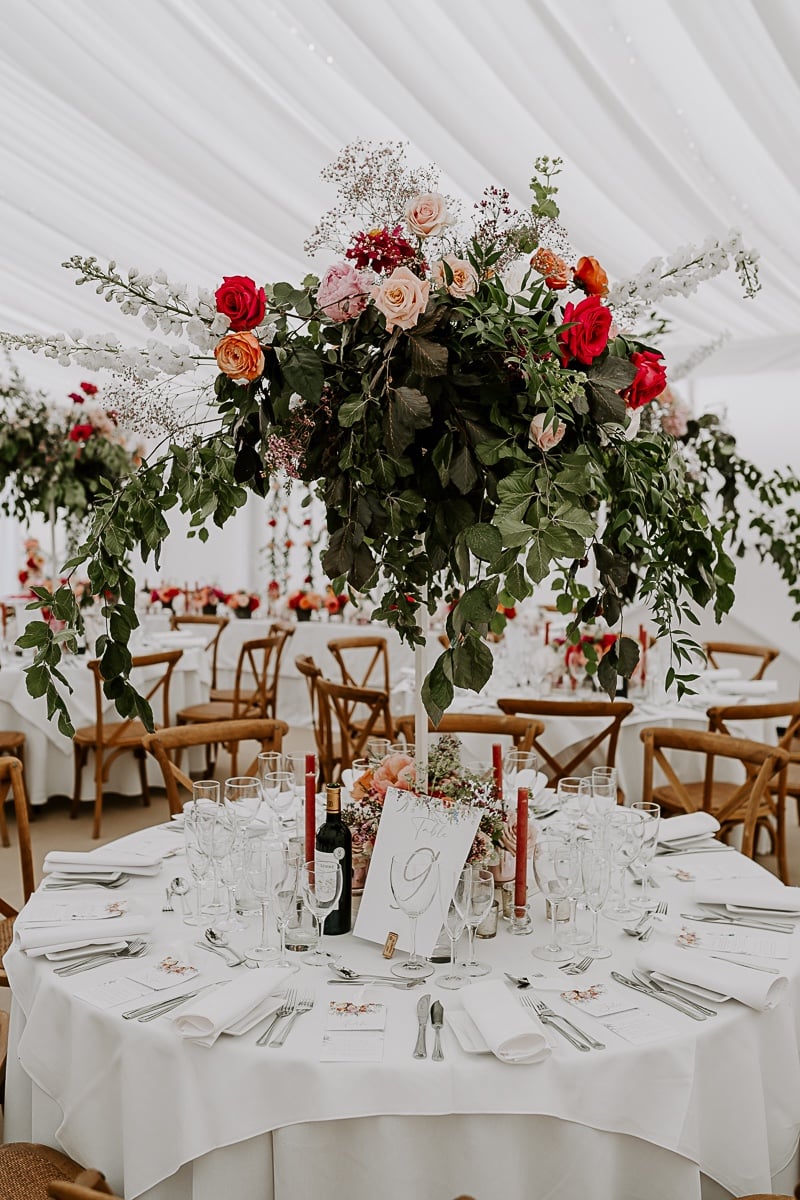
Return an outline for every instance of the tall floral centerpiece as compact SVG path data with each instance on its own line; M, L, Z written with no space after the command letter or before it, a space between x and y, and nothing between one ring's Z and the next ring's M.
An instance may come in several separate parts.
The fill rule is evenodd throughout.
M456 687L481 689L493 669L488 637L501 595L520 602L549 574L560 575L564 612L577 609L575 625L600 618L615 628L635 562L639 588L663 634L679 623L692 603L727 608L733 567L719 532L695 503L674 438L659 430L637 430L636 414L662 393L667 379L660 349L636 333L636 320L665 294L689 293L703 279L734 266L751 295L758 288L752 260L737 235L651 262L635 279L613 285L597 259L574 249L560 221L555 192L559 161L539 158L532 178L530 207L518 209L504 189L491 186L463 219L455 202L439 190L437 171L409 167L402 145L349 145L323 174L338 190L338 200L306 244L310 254L326 257L321 274L263 287L247 275L228 275L212 292L172 286L162 271L149 276L77 257L65 265L123 311L185 341L124 350L114 338L24 336L11 341L67 361L120 368L146 380L187 373L212 356L216 364L212 419L194 436L177 440L105 502L78 557L94 583L119 589L121 618L100 651L107 688L121 713L151 716L128 680L135 591L127 555L157 553L165 533L162 511L176 502L200 527L207 518L221 525L243 504L247 489L265 496L275 470L311 483L325 505L329 541L322 563L335 591L381 589L375 614L414 646L424 641L424 617L450 591L461 595L447 617L448 643L421 687L424 704L435 721L452 702ZM603 657L597 672L602 686L613 693L618 672L629 676L638 656L637 642L623 633ZM42 630L34 670L48 673L59 650ZM593 558L597 585L587 589L575 580L578 565ZM50 677L45 684L50 706L65 708ZM674 641L678 667L689 657L688 643Z

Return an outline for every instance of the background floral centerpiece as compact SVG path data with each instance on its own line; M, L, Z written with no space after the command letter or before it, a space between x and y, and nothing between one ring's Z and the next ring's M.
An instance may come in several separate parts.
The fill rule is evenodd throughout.
M194 588L191 598L191 605L203 615L216 615L219 603L226 601L226 594L216 587L209 585Z
M261 602L258 596L243 590L229 594L226 598L227 607L231 609L235 616L240 619L250 619L254 611L259 607Z
M182 588L172 585L159 585L151 590L150 597L150 604L159 604L162 609L172 611L174 607L174 602L182 593Z
M346 606L349 601L349 597L346 593L336 594L333 589L329 586L326 590L323 603L330 616L341 616Z
M468 804L481 810L480 822L467 859L468 863L495 863L504 844L505 824L501 807L492 779L461 764L461 741L453 735L441 735L429 753L427 794L449 804ZM350 827L354 852L368 859L371 855L387 791L390 787L413 791L416 786L416 767L413 757L398 751L389 755L355 779L350 790L350 801L343 808L343 821Z
M576 642L566 641L564 645L564 664L574 687L583 681L592 684L604 655L614 647L618 634L593 627L583 628Z
M323 605L323 598L319 593L307 588L301 588L290 594L287 600L287 606L295 615L299 621L306 621L310 619L312 612L319 611Z

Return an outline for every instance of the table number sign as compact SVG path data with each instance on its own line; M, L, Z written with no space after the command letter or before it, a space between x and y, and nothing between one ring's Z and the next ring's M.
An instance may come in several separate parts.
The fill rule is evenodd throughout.
M409 921L393 899L390 882L390 868L392 857L414 858L415 869L439 869L441 880L452 880L453 884L464 865L480 821L480 811L467 804L446 804L440 799L391 788L387 791L365 887L353 932L355 936L384 945L388 931L398 931L397 949L410 951ZM417 952L425 957L432 952L442 927L442 915L438 899L434 899L428 909L420 915L417 925Z

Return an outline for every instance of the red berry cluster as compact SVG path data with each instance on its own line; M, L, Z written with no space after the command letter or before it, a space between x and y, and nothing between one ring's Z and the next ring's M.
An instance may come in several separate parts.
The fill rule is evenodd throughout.
M355 234L352 239L351 246L344 252L347 258L353 260L358 269L370 268L377 273L388 273L400 266L413 264L416 256L415 249L402 233L402 227L398 225L390 231L385 227Z

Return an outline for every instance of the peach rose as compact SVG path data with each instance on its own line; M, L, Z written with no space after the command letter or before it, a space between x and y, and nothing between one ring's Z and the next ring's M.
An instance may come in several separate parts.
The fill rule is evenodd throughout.
M441 234L450 222L450 218L444 197L438 193L428 193L415 196L408 201L405 210L406 223L411 232L421 238L433 236Z
M250 332L232 332L221 339L214 352L219 370L235 381L252 381L258 378L264 370L265 362L263 351L255 335Z
M530 444L537 447L545 453L556 447L562 440L566 432L566 425L564 421L557 418L557 425L551 422L545 429L546 414L540 413L534 416L530 424L529 433Z
M454 298L463 298L474 295L478 287L478 280L477 273L469 262L451 255L446 256L432 265L431 274L435 287L445 287ZM448 265L452 274L451 284L447 284L443 263Z
M564 260L550 249L539 247L532 256L530 260L531 267L539 274L545 277L546 286L552 290L560 290L566 287L569 281L568 276L568 269Z
M371 289L371 297L379 311L386 317L386 328L390 332L397 326L402 329L409 329L415 326L421 314L425 309L429 298L430 282L418 279L408 267L398 267L387 278Z
M403 790L410 790L416 783L416 772L414 760L408 755L399 752L387 756L373 772L372 789L384 798L389 787L393 787Z

